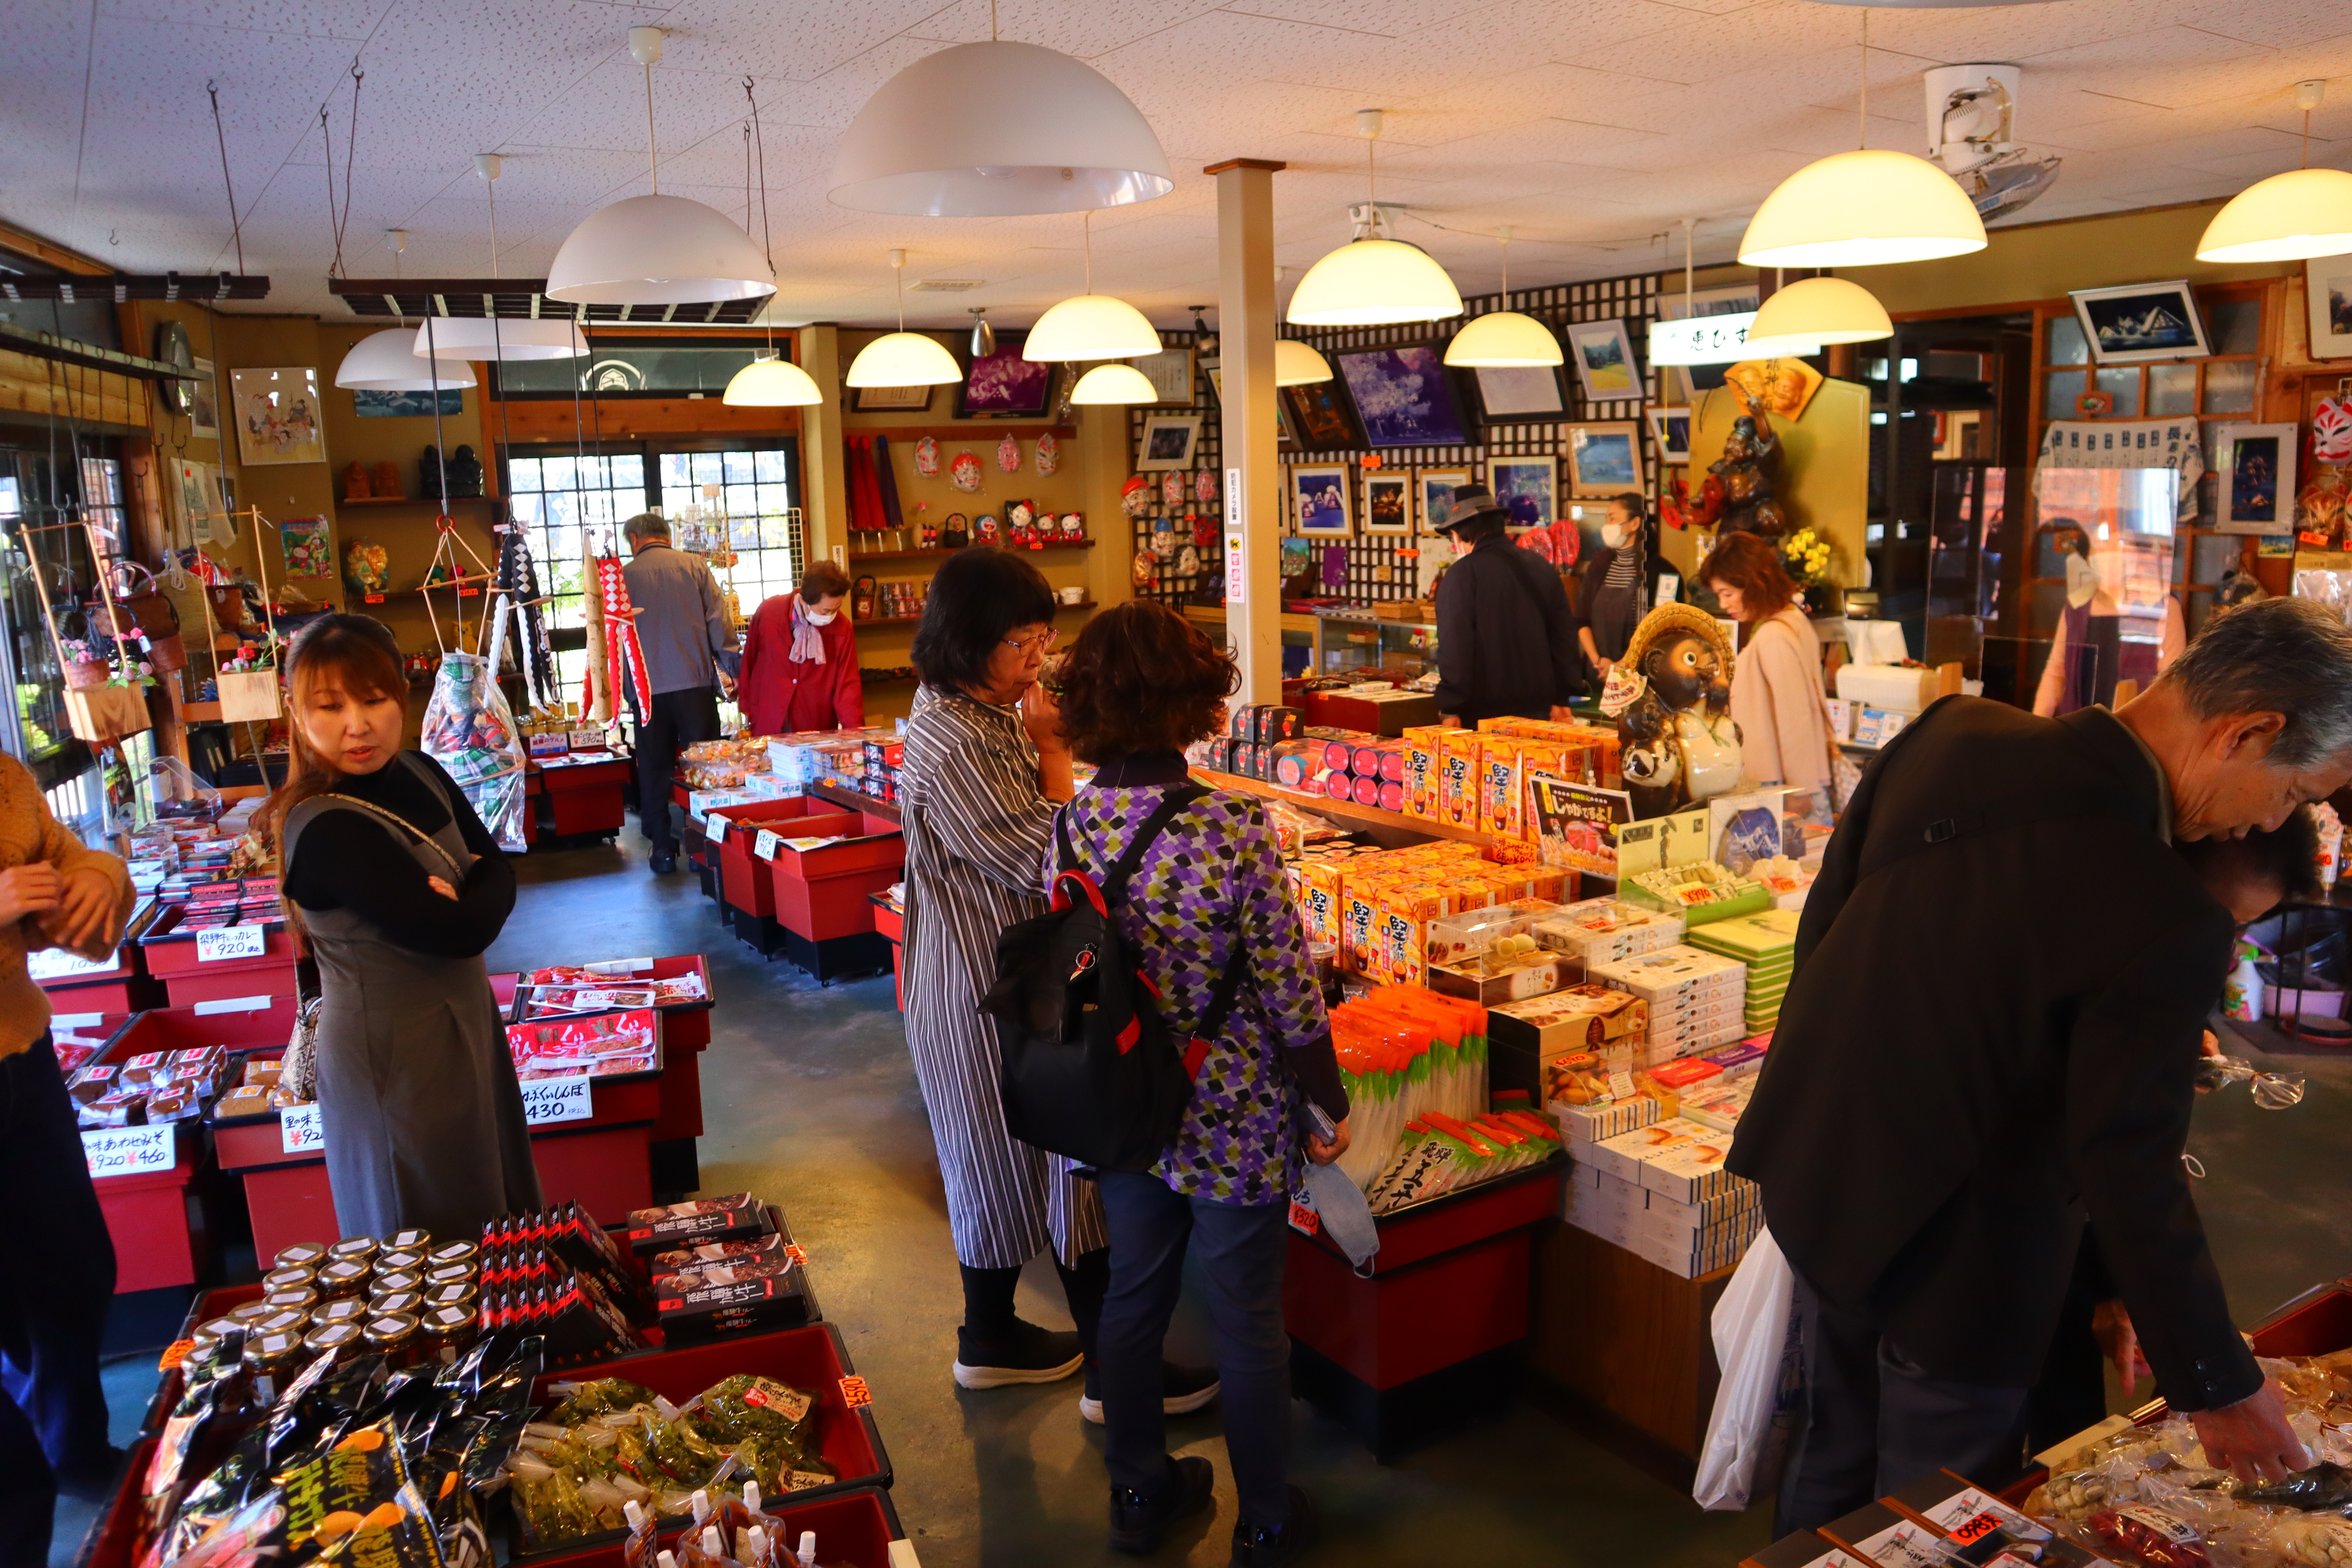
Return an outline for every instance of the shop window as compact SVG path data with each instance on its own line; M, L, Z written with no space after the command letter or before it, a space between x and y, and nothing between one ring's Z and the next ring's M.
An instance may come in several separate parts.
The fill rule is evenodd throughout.
M2258 365L2252 360L2209 363L2205 372L2202 413L2210 416L2252 414L2255 402Z
M2090 361L2087 342L2076 318L2069 315L2053 320L2049 324L2047 341L2047 363L2053 365L2087 365Z
M2135 418L2140 416L2140 389L2141 369L2137 366L2100 368L2095 374L2095 389L2112 400L2105 416L2118 418Z
M2080 370L2052 370L2044 374L2043 408L2054 418L2074 418L2078 400L2087 387L2086 372Z
M2147 375L2147 415L2157 417L2191 416L2197 412L2197 366L2184 363L2150 365Z

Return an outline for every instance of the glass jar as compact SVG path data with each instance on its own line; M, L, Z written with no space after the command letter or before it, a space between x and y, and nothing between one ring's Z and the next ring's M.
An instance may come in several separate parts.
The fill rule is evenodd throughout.
M334 1259L359 1262L373 1267L373 1259L382 1248L380 1243L373 1237L355 1237L334 1243L329 1249L330 1257Z
M372 1302L354 1297L346 1297L325 1301L314 1310L312 1319L314 1325L319 1326L345 1322L362 1323L375 1310Z
M302 1347L305 1353L313 1358L322 1355L331 1356L337 1363L346 1361L358 1352L364 1343L362 1324L352 1321L340 1321L317 1327L304 1339Z
M309 1267L316 1268L328 1258L328 1248L321 1244L303 1243L288 1247L277 1254L274 1260L274 1267Z
M477 1263L479 1248L475 1243L462 1240L453 1240L433 1247L427 1255L435 1264L462 1263L471 1266Z
M446 1305L435 1308L420 1321L415 1340L420 1359L449 1363L472 1346L478 1335L477 1314L470 1304L463 1306Z
M369 1290L372 1295L401 1290L421 1290L426 1282L420 1272L407 1270L378 1271L370 1283Z
M306 1311L269 1308L265 1315L255 1321L248 1326L248 1349L255 1339L267 1336L292 1334L298 1339L309 1327L310 1314Z
M384 1355L388 1365L395 1368L408 1364L415 1355L417 1319L406 1313L383 1312L370 1318L363 1327L364 1341L369 1350Z
M309 1266L288 1266L275 1268L263 1276L262 1283L266 1291L273 1291L310 1287L314 1281L316 1269Z
M425 1281L428 1286L438 1286L457 1282L473 1282L476 1278L476 1270L469 1263L452 1263L436 1264L425 1272Z
M299 1311L307 1315L314 1310L320 1298L317 1290L305 1287L272 1290L263 1297L263 1304L277 1310Z
M422 1291L415 1289L403 1289L378 1292L368 1300L368 1311L373 1314L401 1314L415 1315L426 1307Z
M271 1315L276 1310L257 1299L232 1310L227 1316L247 1326L248 1330L262 1319Z
M292 1329L261 1333L249 1340L242 1351L242 1361L252 1379L256 1402L264 1405L274 1403L286 1384L306 1361L302 1334Z
M421 1228L405 1228L394 1232L385 1238L385 1245L388 1249L423 1251L431 1246L430 1231Z
M353 1259L338 1259L320 1268L317 1279L318 1289L325 1296L334 1298L362 1295L366 1290L373 1272L369 1264Z
M458 1307L470 1313L475 1308L478 1293L472 1281L450 1281L432 1287L424 1292L424 1298L429 1308Z
M422 1273L430 1266L425 1252L421 1248L391 1248L380 1253L375 1260L374 1266L377 1273L413 1271Z

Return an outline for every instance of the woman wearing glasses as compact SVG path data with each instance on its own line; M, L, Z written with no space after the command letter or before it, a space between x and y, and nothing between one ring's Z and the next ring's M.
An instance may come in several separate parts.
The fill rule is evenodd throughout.
M1034 567L1013 553L979 546L952 554L936 572L912 649L922 681L908 721L899 787L906 850L905 1009L908 1046L933 1131L962 1279L965 1312L952 1375L971 1390L1060 1380L1090 1364L1108 1274L1108 1232L1097 1187L1068 1173L1066 1162L1013 1138L1003 1122L994 1023L976 1005L994 978L996 937L1005 927L1045 911L1040 879L1057 805L1073 795L1071 760L1053 702L1038 682L1054 639L1055 595ZM1023 1265L1051 1246L1076 1332L1052 1332L1016 1317L1013 1296ZM1168 1368L1166 1406L1171 1414L1197 1409L1215 1396L1214 1374ZM1099 1396L1091 1385L1080 1407L1088 1419L1101 1421Z

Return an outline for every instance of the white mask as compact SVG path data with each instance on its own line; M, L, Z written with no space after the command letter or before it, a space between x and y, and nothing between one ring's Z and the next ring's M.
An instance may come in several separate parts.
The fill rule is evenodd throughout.
M1601 530L1601 537L1605 545L1612 550L1620 548L1625 543L1628 534L1622 526L1613 521L1604 522Z
M810 625L821 627L831 624L837 618L838 611L821 611L811 609L803 609L803 618Z

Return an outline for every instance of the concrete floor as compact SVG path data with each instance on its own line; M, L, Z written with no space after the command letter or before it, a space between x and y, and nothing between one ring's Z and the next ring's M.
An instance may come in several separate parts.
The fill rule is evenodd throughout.
M708 952L719 1002L704 1071L703 1191L752 1190L782 1205L806 1250L824 1307L875 1393L874 1412L897 1472L895 1503L928 1568L979 1568L1129 1562L1107 1551L1100 1433L1077 1415L1077 1384L965 1394L949 1377L961 1300L932 1148L887 977L820 987L785 962L767 963L723 931L688 874L650 879L633 828L620 847L532 856L520 863L523 896L490 960L496 969L632 954ZM1295 1473L1322 1505L1329 1544L1316 1560L1382 1568L1447 1560L1683 1568L1730 1564L1768 1538L1768 1510L1706 1516L1679 1493L1538 1409L1525 1405L1381 1467L1340 1427L1295 1405ZM2259 1110L2241 1086L2202 1104L2191 1146L2209 1172L2198 1193L2241 1322L2252 1322L2314 1281L2352 1273L2352 1229L2343 1223L2352 1175L2352 1123L2341 1112L2352 1086L2352 1058L2309 1048L2262 1052L2265 1064L2311 1076L2305 1103L2281 1113ZM1171 1444L1217 1464L1216 1517L1192 1522L1154 1561L1223 1565L1234 1514L1216 1409L1171 1423ZM131 1431L152 1385L152 1358L131 1358L108 1369L119 1436ZM1066 1328L1058 1287L1042 1260L1024 1281L1024 1315ZM1209 1361L1203 1325L1189 1296L1171 1342L1178 1359ZM87 1510L62 1506L53 1568L68 1564Z

